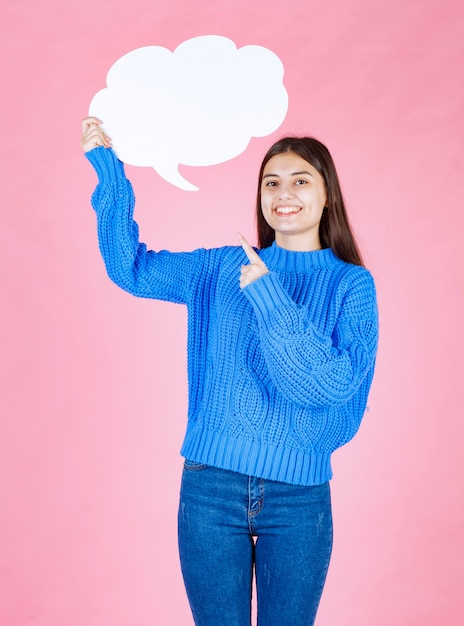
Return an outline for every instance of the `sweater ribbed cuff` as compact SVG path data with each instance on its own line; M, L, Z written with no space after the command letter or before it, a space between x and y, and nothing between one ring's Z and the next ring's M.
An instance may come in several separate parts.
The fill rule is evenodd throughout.
M270 316L274 310L281 306L296 306L282 285L277 275L273 272L269 272L243 289L244 294L252 305L258 320L265 322Z
M100 183L110 183L125 178L124 166L122 162L118 160L112 149L99 146L85 153L85 155L94 168L97 174Z

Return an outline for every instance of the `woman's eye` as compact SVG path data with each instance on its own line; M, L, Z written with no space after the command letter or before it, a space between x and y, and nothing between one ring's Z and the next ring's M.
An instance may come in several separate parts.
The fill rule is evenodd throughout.
M303 185L307 184L307 181L303 179L297 179L299 180L295 181L297 185Z
M275 181L268 181L266 184L267 187L275 187L277 184L277 182Z

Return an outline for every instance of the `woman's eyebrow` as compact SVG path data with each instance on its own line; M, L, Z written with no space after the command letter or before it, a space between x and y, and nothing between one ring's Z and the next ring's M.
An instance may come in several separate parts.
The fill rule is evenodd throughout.
M293 176L302 175L307 175L312 176L312 174L308 171L301 171L297 172L293 172L292 174L289 175ZM279 175L278 174L274 174L271 173L263 175L263 179L269 177L279 177Z

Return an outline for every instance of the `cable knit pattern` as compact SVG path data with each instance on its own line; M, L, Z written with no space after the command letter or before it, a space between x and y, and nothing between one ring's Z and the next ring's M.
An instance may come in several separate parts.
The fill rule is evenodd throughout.
M374 282L367 269L342 262L328 249L312 252L292 252L274 245L258 252L270 271L241 291L239 286L240 266L249 262L241 247L226 247L182 253L148 251L138 238L138 225L133 221L134 195L123 168L111 149L97 148L85 154L97 171L99 183L91 199L97 215L100 248L110 279L133 295L185 304L188 310L188 358L189 410L187 430L181 453L194 461L255 476L301 485L319 484L332 477L330 458L333 451L350 440L358 430L365 408L374 370L378 329L377 309Z

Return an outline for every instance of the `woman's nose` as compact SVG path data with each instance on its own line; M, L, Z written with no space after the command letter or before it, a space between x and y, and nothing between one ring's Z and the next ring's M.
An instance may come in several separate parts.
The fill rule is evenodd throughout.
M285 198L289 198L293 197L293 190L287 185L282 185L280 189L280 197Z

